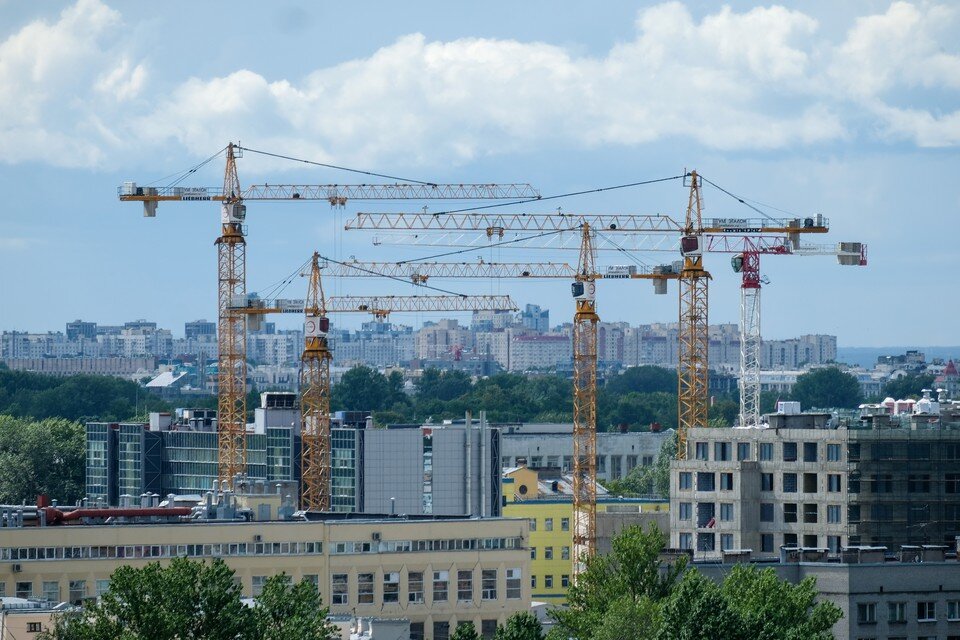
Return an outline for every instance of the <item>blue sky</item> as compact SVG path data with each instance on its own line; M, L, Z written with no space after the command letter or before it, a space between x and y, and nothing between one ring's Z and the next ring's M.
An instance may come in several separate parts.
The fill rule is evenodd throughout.
M677 174L690 167L741 196L801 214L823 213L833 222L827 242L855 239L869 244L868 268L841 268L828 257L774 257L764 260L763 334L774 339L809 332L836 333L842 345L957 344L956 248L960 199L955 184L960 136L960 6L933 2L807 2L784 5L613 2L213 3L0 2L0 296L0 329L57 329L77 317L109 323L145 316L181 332L183 320L215 317L215 206L195 203L161 205L157 219L142 219L138 206L116 201L116 186L125 179L148 182L189 167L236 139L253 148L409 177L452 182L531 182L545 195ZM340 231L356 210L404 210L402 205L351 203L345 211L300 204L250 204L248 288L261 291L289 274L315 250L337 257L390 260L429 254L429 250L372 245L371 235ZM678 182L513 209L531 211L665 213L682 218L687 194ZM600 317L639 323L676 319L676 289L656 298L645 284L601 283ZM459 291L500 292L549 307L553 323L571 314L566 282L470 284L455 280L442 285ZM348 175L247 156L240 161L241 182L349 182ZM711 255L710 320L736 322L739 308L738 282L725 255ZM707 186L705 215L723 217L751 215L743 206ZM416 293L397 283L328 283L328 293ZM485 260L576 260L575 255L486 250ZM195 184L218 185L221 167L212 165L196 176ZM672 255L643 255L646 264L675 259ZM285 293L299 298L304 286L296 281ZM416 325L430 317L396 317ZM624 261L604 254L601 265Z

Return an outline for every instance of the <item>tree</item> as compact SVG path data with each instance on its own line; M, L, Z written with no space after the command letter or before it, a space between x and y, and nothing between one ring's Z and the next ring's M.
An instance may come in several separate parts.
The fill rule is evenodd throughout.
M625 395L632 392L645 393L663 392L676 394L678 386L677 375L675 371L656 366L646 365L626 368L620 375L607 379L605 386L607 392L614 395Z
M803 409L818 408L854 408L862 402L862 396L859 384L855 377L842 371L836 367L828 367L814 370L799 376L791 394L792 399L800 402Z
M45 494L67 504L75 503L84 495L85 485L86 439L83 425L63 419L45 419L39 421L0 415L0 501L6 504L33 503L39 494Z
M480 640L480 637L475 628L474 624L468 621L459 623L454 631L450 636L450 640Z
M742 634L737 614L732 611L719 585L692 568L687 572L661 608L662 620L660 631L657 637L662 640L713 640L720 637L726 640L747 640L748 636Z
M337 635L337 628L327 622L328 608L322 606L322 600L315 585L304 580L294 585L284 573L268 578L260 595L257 599L258 637L264 640L326 640Z
M613 602L604 616L599 627L594 634L592 640L633 640L643 638L656 638L661 625L661 616L657 603L648 597L644 596L635 602L628 597L622 597Z
M494 636L494 640L543 640L544 636L541 623L535 615L525 611L520 611L510 616L504 626L498 626Z
M391 395L389 382L385 376L374 369L364 366L356 366L344 373L339 383L333 386L331 393L331 404L334 409L353 411L369 411L388 409Z
M90 604L81 614L68 614L56 620L53 630L38 636L44 640L101 640L116 638L127 640L285 640L299 638L322 640L333 637L334 628L326 623L327 609L323 607L313 585L304 581L293 587L285 575L274 576L267 581L255 607L248 607L241 599L241 589L232 570L219 557L208 563L175 557L166 567L155 561L140 569L122 565L111 575L109 588L95 604Z
M659 555L666 542L665 535L654 526L645 531L638 526L624 528L613 540L611 553L607 555L596 555L586 559L584 570L567 592L568 609L552 609L549 614L556 622L556 636L590 640L597 629L601 628L608 613L616 602L623 597L638 608L645 598L656 603L670 595L675 581L686 566L683 558L672 565L663 568Z
M463 396L471 391L472 385L470 377L467 373L457 370L451 370L441 371L435 368L427 368L416 383L418 397L424 399L435 399L445 401L449 401Z
M923 389L932 389L935 378L933 375L921 374L909 374L894 380L890 380L884 387L883 394L887 397L891 397L895 399L920 398Z

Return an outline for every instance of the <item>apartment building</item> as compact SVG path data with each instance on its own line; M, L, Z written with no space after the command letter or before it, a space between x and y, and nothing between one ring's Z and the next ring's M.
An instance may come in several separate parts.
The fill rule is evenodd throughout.
M835 554L845 547L862 545L951 544L960 532L960 423L954 410L936 415L921 413L903 416L870 415L838 425L828 414L769 415L770 429L691 429L688 434L686 459L671 462L671 545L693 551L695 557L719 557L723 550L750 549L758 555L775 556L782 546L824 548Z

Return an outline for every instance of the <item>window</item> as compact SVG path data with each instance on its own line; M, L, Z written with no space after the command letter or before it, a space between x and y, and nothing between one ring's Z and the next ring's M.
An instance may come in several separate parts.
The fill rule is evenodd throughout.
M782 459L789 462L796 461L797 459L797 443L793 442L784 442L782 450L783 454Z
M773 503L761 503L760 508L760 522L774 522L774 507Z
M840 444L833 443L829 443L827 446L827 460L830 462L839 462L841 459L841 453Z
M930 474L910 474L908 477L908 493L930 493Z
M424 640L425 636L424 622L410 622L410 640Z
M700 551L715 551L715 535L712 533L698 533L697 538L697 549Z
M482 572L482 600L497 600L497 569L484 569Z
M395 571L393 572L387 572L383 574L383 602L385 603L400 602L400 574Z
M568 574L565 574L561 575L561 587L566 588L568 588L570 584L570 578Z
M713 527L715 524L715 507L714 503L697 503L697 527Z
M41 597L48 602L57 604L61 602L60 595L60 583L57 581L44 581L42 584Z
M627 473L637 466L637 461L638 457L635 455L627 455L627 465L626 469Z
M545 518L544 521L544 530L547 531L553 531L553 518Z
M750 459L751 445L750 443L737 443L737 461L744 461Z
M860 522L861 513L861 509L860 505L848 505L848 521L851 523L856 523Z
M257 597L261 595L266 580L266 576L256 575L251 577L251 593L252 597Z
M480 636L485 640L491 640L494 638L497 628L497 619L482 619L480 627Z
M530 461L530 468L538 469L543 467L543 456L531 456Z
M561 559L564 560L569 560L570 558L570 547L568 546L562 546L561 549Z
M720 473L720 491L729 491L733 490L733 473Z
M818 493L818 478L816 473L803 473L803 491L806 493Z
M857 606L857 621L861 624L871 624L876 623L876 603L859 603Z
M827 505L827 522L831 524L837 524L841 523L841 505Z
M816 503L805 503L803 506L803 519L804 523L818 523L818 507Z
M759 443L759 459L762 461L769 461L773 459L773 443Z
M506 570L506 599L520 599L522 592L521 588L522 572L520 568L511 568Z
M96 592L95 594L98 598L104 594L109 590L110 584L110 579L99 579L101 580L96 580L95 585Z
M332 592L331 603L335 605L345 605L349 604L348 580L348 574L332 574Z
M549 468L560 468L560 457L556 455L551 455L553 456L547 455L547 461L546 466Z
M936 620L936 605L935 601L917 601L917 622L930 622Z
M960 474L954 473L945 474L945 493L953 494L960 493Z
M544 584L545 588L550 589L554 588L553 587L553 576L551 575L546 575L544 578Z
M952 600L947 602L948 620L953 621L960 620L960 601L956 600Z
M733 548L733 534L721 534L721 550L729 550Z
M459 570L457 587L458 591L458 601L473 601L473 572L470 570Z
M566 517L562 518L561 519L561 531L569 531L570 529L570 518Z
M697 491L715 491L715 474L710 472L697 472Z
M74 604L80 604L86 596L86 580L71 580L69 583L69 601Z
M16 586L15 593L16 597L21 598L33 598L33 582L16 582Z
M449 571L433 571L433 584L432 588L433 592L433 602L446 602L448 599L449 575Z
M797 473L783 473L783 492L788 493L797 493Z
M773 491L774 489L773 473L761 473L761 491Z
M888 602L888 623L906 623L906 602Z
M893 478L892 474L875 474L873 477L873 493L893 493Z
M622 476L622 456L613 455L615 456L611 456L611 474L610 474L613 479L620 479Z
M531 588L536 590L537 586L537 576L532 574L531 579Z
M692 549L692 533L679 533L679 549Z
M803 442L803 450L804 462L817 462L817 442Z
M563 456L563 468L564 472L570 472L573 467L573 456Z
M861 448L860 443L852 443L847 445L847 458L849 462L855 462L860 460Z
M370 573L362 573L357 575L358 583L358 604L373 604L374 600L374 574Z
M537 522L536 518L530 518L529 521L529 531L533 532L538 530L537 529Z
M828 474L828 492L841 492L841 476L838 474Z
M42 622L28 622L26 626L26 633L38 633L42 631Z
M761 534L761 552L773 552L774 543L773 534Z
M720 503L720 521L733 521L733 503Z
M731 458L731 443L727 442L715 442L714 447L715 453L713 458L717 461L729 461Z
M686 502L680 502L679 505L679 514L678 516L679 520L690 520L692 515L692 503Z
M835 553L839 552L841 544L841 537L837 536L827 535L827 547L831 553Z
M536 560L537 558L537 551L536 547L531 547L530 551L530 555L532 560Z
M692 474L689 472L679 472L679 478L678 485L680 490L688 490L692 489Z
M786 503L783 505L784 515L784 523L797 523L797 503Z
M695 445L695 457L697 460L708 461L709 457L709 447L708 443L704 442L696 442Z
M408 572L408 601L412 603L424 603L424 595L423 572Z
M433 621L433 636L434 640L449 640L450 634L450 625L449 621Z
M553 548L552 546L548 546L544 548L544 559L547 560L552 560L553 558Z

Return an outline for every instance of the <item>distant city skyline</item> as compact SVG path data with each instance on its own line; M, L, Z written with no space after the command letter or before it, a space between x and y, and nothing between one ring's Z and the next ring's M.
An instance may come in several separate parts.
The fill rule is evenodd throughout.
M411 6L385 2L331 5L169 2L160 13L152 5L80 0L43 3L0 3L0 181L5 203L0 209L0 329L56 330L75 318L152 318L165 327L216 314L216 237L220 211L211 203L161 203L155 219L144 219L137 203L118 203L116 188L126 179L148 184L199 164L231 140L279 154L432 182L530 182L546 196L678 175L693 168L747 202L743 204L709 184L704 187L705 216L757 217L747 204L773 216L826 215L832 230L816 242L861 241L869 245L867 268L840 268L832 258L764 258L763 335L776 337L813 333L835 334L843 346L958 343L952 319L960 309L948 286L960 224L954 177L960 156L960 8L944 2L814 1L766 7L740 0L718 7L696 2L568 4L560 11L546 0L461 6L431 0ZM393 261L434 255L446 249L375 244L371 233L342 230L357 211L406 210L402 204L349 203L341 211L322 204L250 203L247 290L264 292L285 279L316 250L339 259ZM682 219L688 198L680 180L502 209L513 212L663 213ZM647 283L600 283L599 314L604 321L669 322L677 317L677 292L654 297ZM248 155L240 160L240 182L368 183L374 178ZM568 282L437 282L457 292L504 293L551 309L551 323L573 313ZM709 255L711 323L739 321L739 282L727 255ZM491 248L443 259L576 261L577 253ZM352 280L327 283L329 293L426 294L409 284ZM597 257L600 265L675 261L676 252L632 255L609 252ZM222 159L215 159L181 184L213 187L222 183ZM286 288L291 297L302 297L305 285L297 278ZM434 213L453 207L431 202Z

